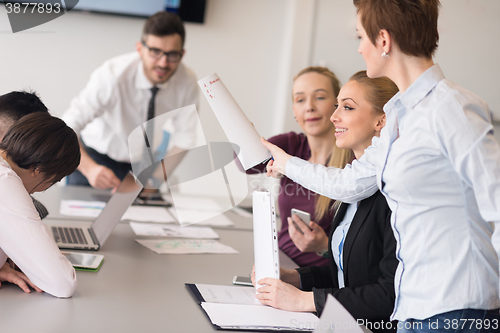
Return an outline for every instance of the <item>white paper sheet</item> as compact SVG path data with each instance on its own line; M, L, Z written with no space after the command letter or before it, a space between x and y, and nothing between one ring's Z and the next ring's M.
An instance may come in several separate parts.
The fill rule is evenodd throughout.
M238 145L240 149L238 156L245 170L247 170L254 166L263 162L271 157L270 153L261 143L259 134L244 113L228 90L222 82L218 75L214 73L198 81L199 86L214 112L221 126L231 143Z
M200 211L181 209L176 209L172 207L168 209L171 214L183 225L187 225L192 223L196 223L198 225L223 226L233 226L234 224L229 218L222 214L215 212L207 212L214 214L209 214L205 211ZM182 216L182 220L178 218L178 212ZM202 222L196 222L200 220ZM184 223L181 222L184 221Z
M131 221L130 225L136 235L143 236L158 236L171 237L184 238L207 239L218 239L219 235L211 228L207 227L182 227L178 225L164 225L144 223L137 223Z
M171 200L173 204L176 209L185 209L197 211L223 211L217 201L211 198L203 197L192 196L182 195L177 193L173 195Z
M175 218L170 214L165 207L143 206L130 206L127 210L123 216L121 220L145 222L168 223L172 223L176 222Z
M60 214L63 215L73 216L90 217L97 217L101 213L102 209L106 206L106 202L100 201L93 201L71 200L61 200L60 205Z
M255 297L255 288L252 287L238 286L210 285L208 284L195 284L198 290L206 302L220 303L233 304L246 304L264 306L263 304L258 301Z
M319 321L317 317L311 313L285 311L266 306L247 305L235 304L209 303L205 302L200 304L208 315L212 323L224 328L266 328L277 328L295 330L311 331L315 328Z
M255 277L257 282L264 278L269 278L280 279L279 249L277 239L277 231L275 210L274 203L274 199L270 192L264 191L253 191L253 220L254 242ZM258 289L263 286L257 283L256 288Z
M229 246L225 245L213 240L151 240L135 239L138 243L159 254L189 254L212 253L221 253L219 254L228 253L240 253Z
M365 327L360 325L359 325L349 312L345 308L336 298L329 294L327 298L326 304L317 327L314 332L315 333L345 332L362 333L372 332Z

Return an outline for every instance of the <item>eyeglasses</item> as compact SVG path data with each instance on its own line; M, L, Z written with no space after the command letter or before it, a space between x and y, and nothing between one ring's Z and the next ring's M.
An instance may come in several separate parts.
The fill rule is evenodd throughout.
M157 60L161 59L165 54L167 61L168 62L175 63L179 62L182 57L182 52L176 51L164 52L163 50L156 48L154 48L147 46L143 40L142 43L149 51L149 54L151 58Z

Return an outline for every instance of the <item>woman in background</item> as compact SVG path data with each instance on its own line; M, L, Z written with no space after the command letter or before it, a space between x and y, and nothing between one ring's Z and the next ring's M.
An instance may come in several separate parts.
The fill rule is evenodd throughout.
M333 221L333 228L328 241L330 265L320 267L306 267L295 270L281 270L281 280L268 278L260 280L258 284L267 284L268 286L260 288L256 297L264 304L283 309L294 311L308 311L322 313L328 294L332 294L350 313L353 317L372 329L375 326L383 329L373 331L384 332L395 331L395 327L391 329L373 322L388 322L394 306L394 275L398 262L395 255L396 243L390 224L391 212L383 195L378 191L371 196L358 202L341 204ZM386 78L369 79L364 70L353 75L342 88L338 96L338 106L331 119L336 129L336 145L340 148L349 149L354 152L356 159L361 158L374 136L378 137L385 123L385 116L383 106L398 90L394 83Z
M308 67L299 72L294 79L292 95L294 117L304 133L291 132L272 137L268 140L290 154L297 156L314 163L342 168L352 160L352 151L344 149L339 149L335 144L335 128L329 120L335 109L336 99L341 86L334 73L323 67ZM286 254L299 266L324 265L328 264L328 260L325 256L328 241L325 232L329 233L333 217L332 200L307 189L287 178L283 177L280 181L280 192L278 198L278 203L282 225L278 237L279 247ZM308 225L312 230L307 229L308 247L297 248L291 239L289 233L296 230L291 221L286 222L291 215L292 207L310 213L311 221ZM261 164L247 171L249 173L265 172L265 164ZM299 220L299 227L305 225Z
M71 263L63 256L50 235L46 225L42 223L29 194L43 191L73 172L80 162L80 151L77 136L63 121L44 112L36 112L23 117L11 126L0 144L0 267L0 280L16 283L26 292L30 292L28 285L39 291L44 291L57 297L71 297L76 287L76 275ZM13 262L12 267L6 265L7 257ZM23 273L12 270L16 265Z

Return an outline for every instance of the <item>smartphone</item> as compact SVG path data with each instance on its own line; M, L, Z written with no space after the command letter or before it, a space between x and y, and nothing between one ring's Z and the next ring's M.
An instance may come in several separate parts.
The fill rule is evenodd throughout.
M253 286L252 282L250 277L242 276L234 276L233 281L232 281L234 285L252 286Z
M162 196L161 193L157 192L152 192L144 193L146 192L141 192L134 202L133 205L155 206L160 206L169 207L172 205L171 204L165 201Z
M102 261L104 257L103 255L83 253L69 252L61 252L70 262L75 268L80 268L97 269Z
M312 228L309 227L309 223L311 219L310 214L307 212L302 211L298 209L292 208L291 211L291 216L296 215L300 218L306 227L308 227L312 232ZM292 220L296 229L302 234L303 234L302 230L300 228L296 222L295 222L292 217Z

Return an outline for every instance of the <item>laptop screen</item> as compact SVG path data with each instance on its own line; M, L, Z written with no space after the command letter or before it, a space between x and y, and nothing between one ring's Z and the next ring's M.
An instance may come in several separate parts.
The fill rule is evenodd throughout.
M91 228L96 236L100 246L102 246L109 236L116 225L121 219L123 215L130 205L131 205L142 189L142 185L136 182L132 174L130 172L121 183L114 194L112 195L107 204L100 214L92 224Z

